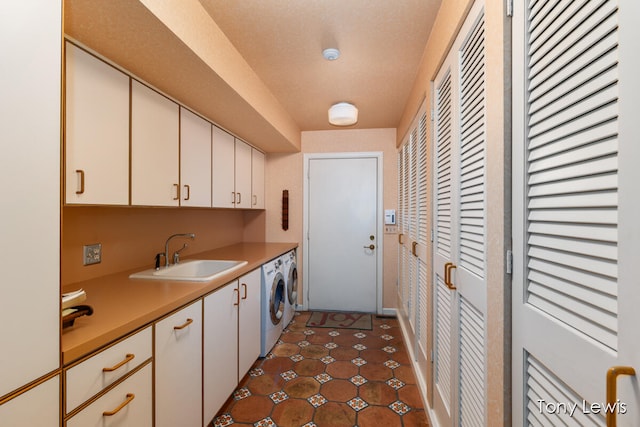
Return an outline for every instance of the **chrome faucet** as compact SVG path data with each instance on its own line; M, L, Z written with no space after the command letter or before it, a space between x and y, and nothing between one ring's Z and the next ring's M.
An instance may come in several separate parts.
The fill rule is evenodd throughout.
M195 239L195 233L180 233L176 234L170 236L166 241L165 246L165 252L160 256L164 256L165 260L165 265L167 268L170 264L169 251L169 243L173 238L178 237L182 237L186 238ZM179 262L179 252L188 246L186 244L174 254L174 263Z

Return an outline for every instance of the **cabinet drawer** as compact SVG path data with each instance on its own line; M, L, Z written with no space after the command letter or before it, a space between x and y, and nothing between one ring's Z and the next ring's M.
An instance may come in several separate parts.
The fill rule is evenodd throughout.
M130 337L125 339L71 368L66 371L66 413L73 411L76 407L118 380L141 364L152 356L152 331L150 326Z
M66 427L84 427L89 426L116 427L151 427L153 410L152 401L152 374L151 363L148 363L145 367L115 387L75 415L66 422Z

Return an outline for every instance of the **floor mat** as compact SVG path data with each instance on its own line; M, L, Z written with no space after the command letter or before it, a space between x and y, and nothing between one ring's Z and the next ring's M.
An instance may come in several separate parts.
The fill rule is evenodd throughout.
M313 311L305 326L311 327L315 327L341 329L361 329L372 330L372 318L371 314L365 313L333 312Z

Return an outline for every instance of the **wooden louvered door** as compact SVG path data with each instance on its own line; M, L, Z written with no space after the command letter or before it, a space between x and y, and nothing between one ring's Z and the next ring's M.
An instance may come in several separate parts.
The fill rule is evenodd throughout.
M485 266L485 210L485 75L484 16L483 3L478 1L473 6L434 83L433 89L434 129L434 214L435 220L433 276L434 280L434 409L440 425L485 426L486 360L485 317L487 308Z
M614 414L620 426L640 426L640 390L638 377L623 375L610 383L617 386L617 399L607 402L606 388L608 368L619 365L640 369L640 284L636 270L640 252L639 201L638 192L640 151L637 135L640 88L637 82L640 8L636 0L564 1L520 0L514 9L513 222L514 250L513 295L513 425L554 425L599 426L610 425Z

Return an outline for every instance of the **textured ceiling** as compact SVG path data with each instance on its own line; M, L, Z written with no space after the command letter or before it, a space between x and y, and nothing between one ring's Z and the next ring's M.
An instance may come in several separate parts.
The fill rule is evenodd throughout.
M336 129L327 123L327 110L333 103L344 101L353 103L359 108L359 122L350 128L377 128L396 127L402 114L441 0L247 0L238 1L220 0L199 0L205 9L302 130ZM335 61L327 61L322 56L322 50L331 47L339 48L341 57Z
M359 109L359 123L346 128L394 128L398 126L416 77L428 37L441 0L103 0L65 0L65 34L76 42L94 51L183 104L266 152L294 152L300 150L300 131L337 129L328 123L327 112L332 104L343 101L353 102ZM331 62L322 58L322 50L328 47L340 48L341 58Z

